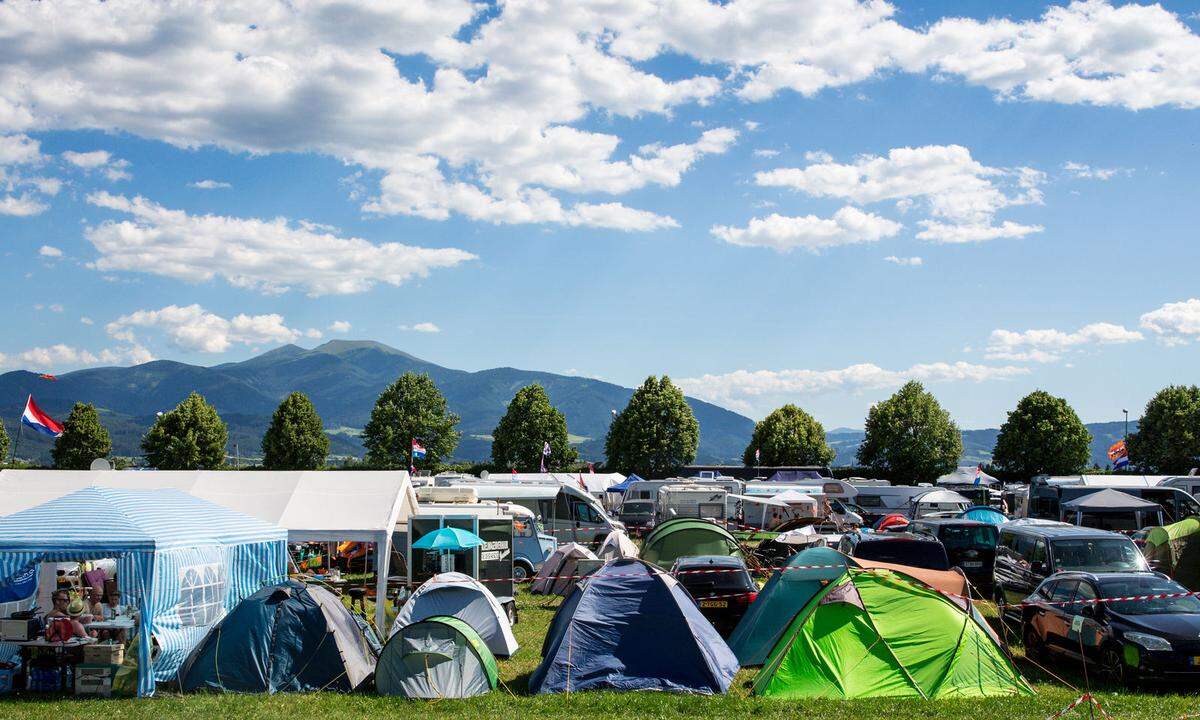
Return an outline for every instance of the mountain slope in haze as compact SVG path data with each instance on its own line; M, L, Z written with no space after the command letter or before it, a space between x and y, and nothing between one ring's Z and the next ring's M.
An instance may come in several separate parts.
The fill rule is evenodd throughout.
M244 361L205 367L161 360L126 368L92 368L59 375L58 381L46 381L33 372L19 371L0 374L0 413L13 440L26 395L32 393L42 408L61 420L76 400L96 404L114 440L114 455L139 455L141 434L152 424L156 413L170 409L194 389L216 407L230 428L230 451L246 456L258 456L261 439L276 406L290 391L302 391L312 399L331 437L333 455L362 455L356 432L366 424L378 393L407 370L429 374L447 399L450 409L462 418L458 428L464 435L455 456L465 460L487 460L490 456L490 435L517 389L535 382L544 385L552 402L565 414L570 432L575 438L582 458L603 461L603 443L613 409L623 409L634 390L594 379L507 368L470 372L446 368L377 342L336 340L309 350L289 344ZM687 399L701 426L698 463L737 463L754 426L751 419L697 399ZM18 455L47 461L52 439L23 431Z

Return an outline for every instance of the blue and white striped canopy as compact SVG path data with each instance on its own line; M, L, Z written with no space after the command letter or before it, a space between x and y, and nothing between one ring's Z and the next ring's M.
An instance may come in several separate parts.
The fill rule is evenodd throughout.
M172 679L189 652L225 612L263 586L285 577L287 530L176 490L128 490L100 487L89 487L0 519L0 580L13 577L42 562L85 561L111 557L117 561L117 580L123 595L137 607L141 618L138 654L138 694L152 695L156 680ZM151 636L159 647L159 655L151 662Z

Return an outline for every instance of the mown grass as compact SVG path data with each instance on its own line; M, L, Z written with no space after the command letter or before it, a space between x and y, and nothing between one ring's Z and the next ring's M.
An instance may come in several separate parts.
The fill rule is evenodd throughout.
M826 720L941 718L948 720L989 720L993 718L1048 718L1080 694L1019 661L1038 692L1032 697L928 702L890 699L845 701L831 700L781 701L751 697L746 687L755 671L742 670L728 696L709 697L648 693L591 692L531 697L526 695L527 679L540 660L541 644L559 600L527 595L523 590L518 598L519 622L515 629L521 648L512 658L499 662L503 687L488 695L474 699L416 702L364 694L347 696L325 693L298 695L181 695L165 692L150 700L117 699L105 700L9 696L0 701L0 719L56 720L83 715L91 718L148 720L235 717L239 720L276 720L293 717L327 720L413 714L425 718L476 718L514 720L530 717L588 717L652 719L713 718L736 720L744 718ZM1096 695L1112 717L1169 720L1200 714L1200 696L1158 692L1133 694L1098 685ZM1083 677L1058 664L1052 669L1077 687L1084 687ZM1089 717L1086 710L1078 710L1072 717Z

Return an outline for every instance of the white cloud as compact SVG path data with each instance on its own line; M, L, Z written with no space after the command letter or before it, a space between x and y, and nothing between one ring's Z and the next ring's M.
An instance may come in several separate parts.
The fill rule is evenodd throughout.
M188 187L196 189L210 190L215 189L227 189L232 187L231 183L209 179L204 180L188 183Z
M1140 326L1154 334L1160 342L1169 345L1177 345L1186 343L1192 340L1200 339L1200 299L1192 298L1181 302L1167 303L1156 309L1141 315Z
M302 333L286 326L282 317L277 314L250 315L240 314L228 319L207 311L198 304L183 307L171 305L158 310L141 310L120 317L106 326L106 332L116 339L132 343L136 342L134 329L147 329L162 333L176 347L188 351L211 353L224 353L234 344L252 345L263 343L290 343L299 338Z
M1019 332L998 328L991 333L986 350L986 357L995 360L1048 363L1060 361L1066 352L1099 345L1123 344L1140 341L1143 337L1142 333L1111 323L1100 322L1087 325L1074 332L1065 332L1054 329L1033 329Z
M59 372L65 370L91 366L134 365L151 361L155 357L145 348L136 344L124 347L110 348L94 352L62 344L57 344L46 347L36 347L11 355L0 354L0 366L14 368L23 368L38 372Z
M753 154L755 157L766 158L772 158L778 156L781 152L775 149L763 148L753 150Z
M893 255L884 258L885 261L891 263L902 266L913 267L918 267L923 265L923 260L920 256L906 257L900 257Z
M48 306L47 309L54 313L62 313L65 308L61 303L53 303Z
M63 254L62 250L56 247L47 245L44 245L39 248L39 255L43 257L52 258L61 258Z
M321 339L323 335L322 331L316 328L310 328L304 331L304 335L306 338L313 339Z
M750 411L768 398L773 403L781 399L838 392L855 392L895 387L913 379L931 383L954 382L980 382L1008 379L1029 373L1028 368L974 364L959 361L954 363L940 362L914 365L905 370L888 370L871 363L856 364L842 369L826 370L799 369L791 370L739 370L724 374L712 374L679 380L679 385L688 394L735 410Z
M328 328L332 332L342 334L348 333L352 327L350 322L342 320L338 320L331 323Z
M49 206L29 194L24 194L19 196L0 196L0 215L8 215L18 217L30 217L44 212Z
M132 174L127 171L131 164L126 160L113 158L109 152L101 150L86 152L66 151L61 154L65 161L78 168L89 171L98 170L109 180L114 182L132 179Z
M86 316L80 317L80 322L85 325L89 326L94 325L94 320Z
M893 148L886 156L862 155L849 164L837 163L825 153L812 153L805 156L812 164L802 168L782 168L755 173L755 181L758 186L788 188L816 197L837 197L864 205L896 200L900 212L908 212L920 200L930 217L917 222L923 229L916 237L942 243L976 242L1002 237L1019 237L1042 230L1041 226L1032 226L1006 221L998 226L993 224L996 213L1009 206L1041 203L1043 196L1038 186L1044 182L1045 175L1030 168L1005 169L986 166L974 159L967 148L956 145Z
M40 142L23 134L13 134L11 135L0 135L0 166L40 163L44 158L40 152Z
M439 333L440 329L437 325L431 322L422 322L411 325L400 325L398 329L406 331L412 331L424 333Z
M100 254L93 267L102 271L119 270L151 273L192 282L208 281L219 275L232 285L276 294L297 286L313 296L364 292L379 283L399 285L411 279L426 277L431 270L453 267L476 256L456 248L421 248L393 242L374 244L362 239L341 237L312 225L295 225L282 218L263 220L211 215L195 216L182 211L168 209L141 197L130 198L101 192L88 195L91 204L131 216L131 220L111 221L86 228L84 234Z
M840 208L831 218L821 218L813 215L790 217L772 214L764 218L753 218L745 229L717 225L710 229L712 234L728 243L741 246L770 248L780 252L787 252L799 248L814 252L830 247L876 241L896 235L902 228L900 224L877 215L865 212L852 207Z
M1133 171L1114 168L1106 168L1094 167L1086 164L1069 161L1062 165L1063 170L1073 177L1081 179L1094 179L1103 181L1107 181L1119 174L1131 174Z

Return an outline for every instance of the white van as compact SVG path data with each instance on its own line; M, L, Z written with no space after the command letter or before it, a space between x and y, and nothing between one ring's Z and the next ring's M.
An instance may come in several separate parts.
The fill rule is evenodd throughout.
M720 520L726 520L726 499L728 494L725 489L711 484L674 484L665 486L659 489L656 510L656 522L660 523L670 519L685 517Z

